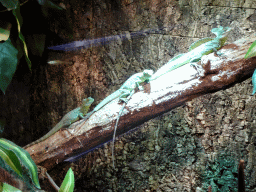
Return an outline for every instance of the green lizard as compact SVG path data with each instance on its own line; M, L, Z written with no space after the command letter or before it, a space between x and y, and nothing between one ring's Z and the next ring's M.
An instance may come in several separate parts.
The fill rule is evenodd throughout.
M94 99L90 97L89 97L85 99L84 98L81 106L69 112L62 118L60 122L55 125L47 134L35 141L25 146L24 148L26 148L30 146L38 143L43 141L55 133L62 128L70 126L73 123L79 120L79 118L84 118L84 116L88 111L91 105L94 101Z
M89 118L91 115L99 110L107 104L117 98L118 98L122 101L126 102L128 101L127 98L131 93L137 87L141 90L143 89L141 85L140 87L140 84L148 80L153 73L153 71L151 70L144 70L143 72L137 73L131 76L119 89L108 96L102 101L90 112L86 115L85 120Z
M117 127L119 119L122 114L124 108L126 104L134 93L135 92L135 88L137 87L141 90L143 90L143 88L140 84L149 80L149 79L153 73L153 71L151 70L144 70L143 72L137 73L133 75L116 91L108 96L101 102L89 113L87 115L85 118L85 120L89 118L93 113L99 110L107 104L114 100L114 99L119 98L119 100L124 102L124 103L121 110L120 111L117 118L114 130L113 138L112 153L113 167L115 167L114 164L114 143L116 132Z
M181 54L177 56L172 59L166 64L159 69L151 76L150 81L154 80L165 74L182 66L189 63L198 62L201 58L203 56L218 50L219 49L223 46L231 29L231 28L227 27L223 28L221 25L219 28L214 28L210 31L216 35L216 37L214 38L204 38L200 40L197 41L190 46L189 51L189 52L185 54Z

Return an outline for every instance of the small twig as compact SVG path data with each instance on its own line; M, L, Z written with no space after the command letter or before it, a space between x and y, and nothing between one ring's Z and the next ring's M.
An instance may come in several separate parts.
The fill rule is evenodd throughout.
M50 175L46 172L47 173L45 173L48 179L48 180L52 186L56 191L60 191L58 190L60 189L57 185L53 180Z
M245 182L244 167L244 160L240 160L239 166L238 169L238 192L245 192Z

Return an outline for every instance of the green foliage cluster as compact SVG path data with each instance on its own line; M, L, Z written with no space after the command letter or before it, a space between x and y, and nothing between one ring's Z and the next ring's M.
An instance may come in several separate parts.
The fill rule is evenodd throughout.
M39 183L38 176L37 168L34 162L31 157L27 151L8 140L1 138L0 141L0 168L4 168L8 167L7 171L11 169L15 174L15 177L19 177L19 179L24 180L26 184L29 184L25 181L28 181L30 177L31 179L35 188L34 190L39 189L41 188ZM73 172L70 168L65 177L59 190L61 192L73 192L74 188L74 176ZM0 183L0 192L5 191L22 191L4 182ZM26 178L28 174L29 178Z
M248 50L244 58L247 59L251 58L256 56L256 41L254 41ZM253 90L252 95L254 95L256 91L256 68L255 70L252 77Z
M247 59L248 59L252 57L256 56L256 41L254 41L248 50L244 58Z
M67 18L67 11L63 8L56 5L48 0L26 1L22 4L20 4L19 0L0 0L1 3L6 10L0 10L0 14L9 13L8 17L1 17L0 22L0 88L3 93L5 93L7 88L10 83L17 68L17 66L21 58L24 57L27 63L29 69L31 70L32 64L29 57L30 54L41 57L45 48L46 34L47 29L41 29L41 32L36 30L33 22L40 23L42 18L46 22L51 21L58 22L58 26L62 31L62 33L66 33L69 37L72 37L72 28ZM32 4L30 8L31 12L31 16L29 17L34 20L28 21L23 19L22 10L25 5L30 3ZM33 11L38 9L39 15L35 15ZM49 28L46 23L44 28Z
M35 164L27 151L22 148L18 146L12 142L2 138L0 140L0 156L4 161L7 165L8 165L21 177L23 177L22 171L23 172L21 164L25 167L28 172L30 177L32 180L34 185L39 189L40 189L39 181L38 179L37 168Z
M1 17L0 22L0 88L3 93L5 93L7 88L10 83L17 68L17 66L21 58L24 57L30 70L31 70L32 66L30 59L28 55L30 54L41 57L45 48L46 35L43 31L25 34L24 31L32 31L34 26L31 23L24 28L24 21L21 13L22 6L33 1L26 1L22 4L17 0L0 0L1 5L6 9L0 10L0 14L6 13L11 13L12 18L6 17L7 18ZM40 188L37 168L29 153L27 151L8 140L0 138L0 171L6 171L15 178L18 178L26 183L27 187L33 191ZM42 16L47 22L53 18L58 18L59 22L64 26L61 26L68 35L72 37L72 30L69 22L67 22L67 15L66 10L56 5L48 0L37 0L37 5L40 6ZM69 169L61 186L59 191L64 192L72 192L74 189L74 175L71 169ZM1 180L0 185L0 191L22 191ZM0 119L0 131L1 133L6 123L5 119ZM32 11L35 7L31 7ZM28 183L32 180L32 184ZM34 21L36 19L32 17Z

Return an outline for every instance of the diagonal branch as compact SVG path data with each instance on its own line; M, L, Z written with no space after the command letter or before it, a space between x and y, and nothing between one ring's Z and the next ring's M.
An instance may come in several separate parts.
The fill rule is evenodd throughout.
M241 39L231 44L225 46L219 51L223 54L219 56L213 53L202 57L201 63L202 67L200 72L188 64L168 73L153 81L144 85L144 91L138 91L133 95L124 110L119 122L117 130L117 135L122 134L132 129L146 121L169 111L196 97L223 89L243 80L250 77L256 67L256 57L249 59L243 59L252 42L256 40L255 34L247 38ZM94 114L86 121L82 120L73 124L70 129L62 129L43 142L31 146L26 149L31 155L35 163L49 169L53 168L57 164L74 155L83 152L91 150L100 145L112 139L113 135L114 127L117 116L123 105L118 102L118 98Z

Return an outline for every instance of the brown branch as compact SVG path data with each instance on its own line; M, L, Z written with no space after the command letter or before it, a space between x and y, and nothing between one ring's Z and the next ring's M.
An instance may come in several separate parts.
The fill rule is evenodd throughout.
M244 160L240 160L238 170L238 192L245 192L245 180L244 169L245 165L244 164Z
M199 76L195 68L187 64L149 83L144 86L144 91L138 91L133 95L127 105L119 122L117 130L117 135L124 133L148 120L167 112L177 107L194 98L210 92L214 92L223 89L251 76L256 65L256 57L247 60L243 58L252 42L256 40L255 34L251 37L226 45L221 49L222 55L219 56L214 53L202 57L201 63L203 67ZM95 113L86 121L80 121L72 125L71 129L62 129L46 140L38 144L31 146L26 149L31 155L36 164L38 164L48 169L52 168L57 164L70 157L78 153L89 150L112 139L115 122L119 111L122 106L116 99L99 111Z

